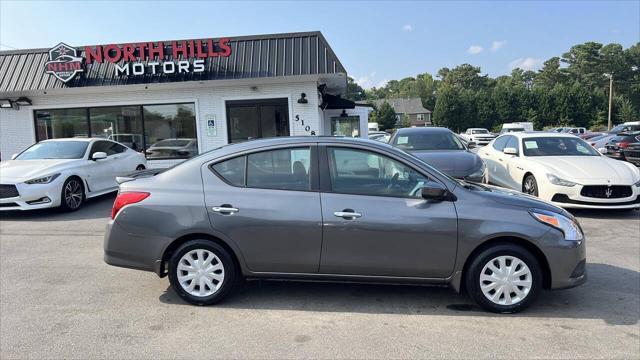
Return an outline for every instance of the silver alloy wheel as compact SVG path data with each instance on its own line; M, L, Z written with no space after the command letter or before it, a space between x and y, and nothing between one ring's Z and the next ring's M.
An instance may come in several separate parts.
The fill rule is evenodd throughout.
M482 292L487 299L496 304L501 305L514 305L522 301L526 298L532 287L532 274L528 266L523 261L516 257L508 255L506 256L499 256L487 262L481 271L479 281Z
M529 177L526 178L524 185L524 191L526 194L533 195L535 196L537 191L535 182L533 178L529 176Z
M69 209L77 209L81 205L83 198L83 193L81 184L77 180L73 179L66 183L64 190L64 200L66 204Z
M183 255L179 262L176 270L178 281L183 289L191 295L199 297L204 297L212 295L220 289L224 281L225 274L222 262L213 252L203 249L196 249L190 251Z

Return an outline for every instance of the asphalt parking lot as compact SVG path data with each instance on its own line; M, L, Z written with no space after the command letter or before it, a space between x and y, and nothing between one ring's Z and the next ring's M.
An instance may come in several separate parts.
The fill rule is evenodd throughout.
M587 236L589 282L583 286L565 291L544 292L530 310L514 315L495 315L480 311L467 297L442 288L342 284L251 281L220 305L213 307L186 306L171 289L167 279L159 279L155 274L111 267L102 261L103 231L114 196L106 196L89 202L85 208L70 214L48 211L0 214L0 358L230 358L478 358L640 358L640 212L576 211Z

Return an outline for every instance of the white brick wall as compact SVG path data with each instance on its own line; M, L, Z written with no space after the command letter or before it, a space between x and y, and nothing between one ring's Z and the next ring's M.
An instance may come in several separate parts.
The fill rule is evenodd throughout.
M202 87L184 88L184 83L175 88L164 85L162 89L155 89L150 84L148 91L142 88L134 90L127 86L107 88L101 93L88 93L97 89L89 89L84 92L80 89L74 89L65 94L22 94L32 99L33 106L22 107L18 110L8 109L0 109L0 149L2 160L9 159L12 154L19 152L35 142L33 111L37 109L52 108L121 105L184 102L196 102L200 151L205 151L226 144L228 140L226 125L226 117L225 100L232 100L283 97L289 98L290 131L291 135L310 135L304 128L308 125L317 135L321 135L322 113L318 111L317 83L312 81L275 84L256 85L256 90L249 85L218 86L212 81L212 86ZM208 114L215 115L217 130L217 136L207 137L206 118ZM297 104L302 92L307 94L308 104ZM0 98L13 98L17 96L2 93ZM296 122L296 115L301 121Z

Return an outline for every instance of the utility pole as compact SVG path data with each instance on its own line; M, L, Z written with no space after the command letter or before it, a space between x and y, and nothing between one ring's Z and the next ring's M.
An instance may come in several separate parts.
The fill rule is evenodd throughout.
M608 130L611 130L612 126L612 105L613 85L613 74L608 74L610 79L609 86L610 84L609 99L608 118Z

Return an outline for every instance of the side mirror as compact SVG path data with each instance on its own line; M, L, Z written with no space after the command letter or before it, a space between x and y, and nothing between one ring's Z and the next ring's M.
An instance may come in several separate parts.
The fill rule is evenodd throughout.
M13 160L19 155L17 154L12 154L11 159L12 160Z
M453 200L453 195L442 185L438 183L434 182L428 182L422 187L421 191L421 195L423 199L430 200L442 201L445 200Z
M95 161L108 158L107 157L107 154L104 152L95 152L92 156L92 160Z
M509 155L518 155L518 153L516 149L511 147L507 147L503 149L503 153Z
M476 148L476 144L477 146L476 142L470 141L467 145L468 149L471 149Z
M598 147L598 152L602 154L607 154L608 151L607 148L603 147L599 148Z

